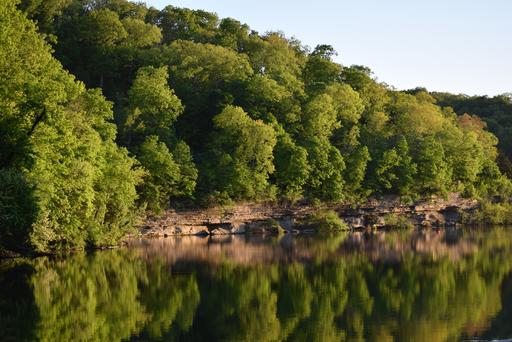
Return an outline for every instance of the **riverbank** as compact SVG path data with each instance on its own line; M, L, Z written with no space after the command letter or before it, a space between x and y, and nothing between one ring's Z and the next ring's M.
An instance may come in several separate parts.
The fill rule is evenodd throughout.
M308 217L321 210L327 210L334 211L347 225L347 229L383 228L403 223L413 226L430 226L435 227L454 226L462 222L463 214L475 210L479 205L478 200L461 198L458 194L452 194L447 198L434 198L430 200L418 201L412 204L401 204L398 197L388 197L378 200L370 200L358 206L347 204L315 205L304 203L288 205L253 203L206 209L176 210L168 210L160 217L149 217L137 230L136 235L144 237L159 237L189 235L219 235L242 234L293 233L308 232L313 228L308 225Z
M374 199L357 206L348 203L314 205L307 203L299 203L292 205L288 205L273 203L248 203L229 206L204 209L195 209L181 210L171 209L166 211L160 216L147 217L136 227L135 232L128 235L118 245L98 247L93 249L115 248L134 238L159 238L171 236L188 236L199 235L224 236L238 234L279 234L286 233L297 234L314 232L317 227L319 213L335 213L342 221L346 230L356 230L390 228L419 227L452 227L462 223L464 216L471 216L480 207L481 203L473 199L465 199L456 194L452 194L447 198L434 198L430 200L423 200L410 204L404 204L396 197L387 197L378 200ZM0 259L21 257L22 254L0 249ZM68 249L60 252L71 252L79 249ZM316 215L314 225L309 218Z

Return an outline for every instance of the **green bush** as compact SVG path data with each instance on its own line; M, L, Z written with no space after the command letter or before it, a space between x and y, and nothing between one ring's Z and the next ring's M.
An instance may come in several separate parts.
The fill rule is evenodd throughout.
M510 202L494 203L487 201L482 201L480 207L476 210L470 214L466 214L463 218L463 222L467 224L492 224L497 225L512 224L512 205Z
M348 226L338 215L334 210L323 209L318 211L311 215L306 219L306 224L314 227L317 232L332 232L349 230Z
M269 219L266 221L265 228L266 230L273 234L275 234L280 235L285 233L285 229L281 226L277 220L273 219Z

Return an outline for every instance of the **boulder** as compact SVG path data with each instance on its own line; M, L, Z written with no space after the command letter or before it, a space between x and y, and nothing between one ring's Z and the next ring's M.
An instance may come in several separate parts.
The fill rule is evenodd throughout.
M427 212L425 215L425 220L429 222L433 226L439 226L444 224L445 222L445 220L444 215L436 211L432 212Z
M175 234L173 235L208 235L209 233L207 226L199 225L193 225L189 226L181 225L180 226L176 226L174 230Z
M364 216L346 216L348 217L343 217L343 220L352 228L363 228L365 225L365 221Z
M153 236L158 237L165 237L175 235L175 232L174 227L166 227L159 229L155 229L153 233Z
M262 222L256 221L257 222L253 222L247 223L246 228L246 232L250 234L265 234L266 231L264 226Z
M212 235L228 235L232 233L228 230L223 228L216 228L209 233Z
M230 224L229 229L229 230L231 234L245 234L246 232L246 224L243 222L234 222Z
M279 225L284 229L288 231L291 230L292 230L296 223L294 218L291 216L285 216L278 220Z
M209 231L207 226L194 226L194 227L191 233L193 235L200 235L204 236L205 235L209 235Z

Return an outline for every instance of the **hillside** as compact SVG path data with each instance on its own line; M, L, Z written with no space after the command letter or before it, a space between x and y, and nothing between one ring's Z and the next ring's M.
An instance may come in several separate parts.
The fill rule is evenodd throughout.
M128 231L137 213L147 211L158 214L169 207L222 205L227 203L267 201L356 202L389 194L399 196L405 201L457 192L472 198L509 198L512 186L496 164L498 140L479 117L468 115L448 97L423 91L401 92L377 81L370 69L362 66L345 66L332 61L336 52L329 44L310 48L280 32L257 33L235 19L218 17L215 13L169 6L161 10L122 0L25 0L16 7L16 1L6 0L0 6L0 108L0 129L3 139L0 154L0 244L7 248L44 251L111 244ZM502 146L510 146L501 120L494 125L483 113L477 113L502 140Z

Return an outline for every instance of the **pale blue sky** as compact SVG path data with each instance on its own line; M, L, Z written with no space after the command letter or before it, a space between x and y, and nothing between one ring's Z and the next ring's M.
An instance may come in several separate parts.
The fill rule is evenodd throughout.
M512 0L317 0L313 1L269 0L250 1L238 0L144 0L148 5L161 8L169 4L174 6L208 10L216 13L221 17L231 17L246 23L253 29L261 33L271 30L281 30L288 36L296 36L302 43L312 47L323 43L333 45L339 54L336 60L344 65L359 64L369 66L380 80L399 89L423 86L430 90L447 91L472 95L494 95L512 91Z

